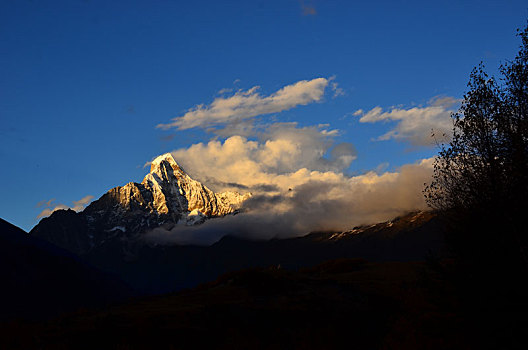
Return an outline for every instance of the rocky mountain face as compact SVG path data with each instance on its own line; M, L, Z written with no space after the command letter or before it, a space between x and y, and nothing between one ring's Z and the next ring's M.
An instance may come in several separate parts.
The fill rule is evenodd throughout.
M167 153L158 157L152 161L150 170L141 183L130 182L124 186L114 188L92 203L82 212L77 213L72 210L59 210L43 220L31 230L30 234L49 241L76 254L83 255L110 240L118 240L126 243L135 242L147 231L160 227L170 230L176 225L193 225L202 223L207 219L237 213L243 203L251 194L242 195L236 192L215 193L199 182L190 178L174 159L171 154Z

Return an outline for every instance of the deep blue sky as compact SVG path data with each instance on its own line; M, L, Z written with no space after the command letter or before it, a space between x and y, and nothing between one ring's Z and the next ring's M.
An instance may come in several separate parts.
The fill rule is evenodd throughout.
M210 104L222 88L247 89L259 84L263 96L301 80L333 77L345 94L334 99L329 91L323 100L276 114L276 121L297 121L302 126L327 123L342 131L338 140L354 143L359 155L348 171L359 174L387 161L392 168L435 154L433 148L413 146L403 141L376 141L372 140L390 129L390 123L361 124L350 114L359 109L368 110L378 107L425 105L434 96L462 97L471 69L482 60L493 74L501 62L514 56L520 44L514 33L526 24L528 5L525 1L301 1L295 0L257 1L43 1L1 0L0 8L0 150L2 194L0 216L27 230L37 223L38 201L53 199L67 205L89 194L97 198L110 188L132 181L140 181L147 170L141 166L156 155L212 138L203 130L163 131L154 127L199 104Z

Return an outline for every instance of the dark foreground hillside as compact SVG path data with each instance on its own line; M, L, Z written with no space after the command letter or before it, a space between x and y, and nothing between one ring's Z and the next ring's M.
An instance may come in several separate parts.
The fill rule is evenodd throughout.
M142 253L140 260L124 262L118 255L103 262L117 271L125 266L131 280L160 287L162 281L172 281L170 287L177 287L176 281L182 281L179 292L141 298L110 306L109 301L121 301L126 293L121 282L90 267L65 251L29 237L22 231L5 222L2 249L3 292L10 293L2 299L2 315L7 317L0 321L0 349L187 349L192 348L237 349L526 349L528 342L528 309L524 291L505 287L496 276L497 270L510 277L497 257L490 256L487 264L476 270L464 270L453 260L440 258L442 227L432 213L412 213L388 222L355 228L342 233L315 233L296 239L256 242L227 237L211 247L153 247ZM191 289L181 290L181 286L195 281ZM27 318L32 315L48 315L47 319ZM48 317L67 311L53 319ZM221 271L231 271L218 277Z
M45 241L30 236L19 228L1 219L0 220L0 321L18 318L38 319L55 316L63 312L70 312L82 307L93 307L102 306L124 300L134 294L123 282L113 276L100 271L81 261L72 254Z
M401 262L369 263L360 259L340 259L296 271L287 271L278 267L251 269L226 274L214 282L174 294L146 298L101 312L80 312L45 323L9 323L2 327L1 348L87 349L180 349L208 347L218 349L431 349L466 348L471 341L472 330L466 327L460 313L454 312L459 308L448 284L443 283L424 263Z

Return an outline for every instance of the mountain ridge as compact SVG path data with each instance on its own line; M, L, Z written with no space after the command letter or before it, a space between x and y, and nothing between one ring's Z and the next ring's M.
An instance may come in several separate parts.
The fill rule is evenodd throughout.
M338 258L361 258L371 261L422 261L430 255L435 256L443 251L443 225L437 216L429 212L414 212L386 222L367 226L359 233L347 233L331 239L335 232L314 232L304 236L280 239L256 240L234 236L225 236L211 246L185 245L142 245L134 253L134 258L125 261L119 254L123 244L116 240L107 243L97 250L93 251L82 257L102 270L114 273L138 290L148 294L174 291L192 287L215 278L222 273L247 268L269 266L280 266L285 269L296 269Z
M124 300L135 295L133 290L114 275L99 270L80 259L69 251L60 248L46 241L33 237L18 227L0 218L0 279L2 283L0 303L0 322L14 318L40 319L54 316L63 312L74 311L79 308L103 306L112 303Z
M175 225L194 225L202 223L208 219L236 213L240 210L242 203L252 195L249 193L242 195L237 192L216 193L197 181L192 179L174 159L170 153L166 153L152 160L150 170L141 183L130 182L123 186L114 187L79 213L72 210L58 210L40 221L29 233L34 236L42 238L82 256L111 238L116 238L131 243L135 242L146 232L160 226L170 231Z

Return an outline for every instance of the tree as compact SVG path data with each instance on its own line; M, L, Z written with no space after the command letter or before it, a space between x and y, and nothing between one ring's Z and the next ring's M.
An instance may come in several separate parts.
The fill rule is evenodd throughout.
M453 136L449 143L441 145L434 166L433 180L424 190L427 203L449 219L450 226L447 241L456 258L468 265L487 265L488 259L499 260L510 266L522 267L523 272L528 272L528 256L527 252L528 232L525 218L527 214L528 188L528 27L517 33L522 42L518 53L514 60L501 65L499 82L488 76L481 64L471 72L468 88L459 111L453 115Z
M432 182L425 188L424 193L429 206L437 211L446 224L446 243L455 263L438 264L440 271L452 285L462 308L466 324L474 329L478 340L483 334L482 346L492 348L526 348L526 332L528 321L524 316L528 311L528 229L527 225L528 211L528 27L517 33L522 42L518 53L514 60L501 65L499 80L487 75L482 64L473 69L460 109L453 116L453 135L450 142L441 145L435 162Z

